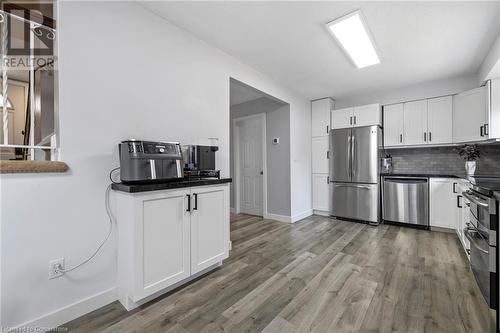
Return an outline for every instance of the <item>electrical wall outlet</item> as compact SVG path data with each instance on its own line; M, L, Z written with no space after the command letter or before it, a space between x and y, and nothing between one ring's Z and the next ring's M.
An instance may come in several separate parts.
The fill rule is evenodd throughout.
M65 265L64 258L59 258L61 259L56 259L49 262L49 279L53 279L61 276L64 275L64 272L61 272L56 269L65 269Z

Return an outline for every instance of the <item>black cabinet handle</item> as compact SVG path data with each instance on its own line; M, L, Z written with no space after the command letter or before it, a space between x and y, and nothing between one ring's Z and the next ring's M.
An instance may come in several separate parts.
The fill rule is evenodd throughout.
M198 210L198 202L197 197L198 199L198 194L196 193L192 194L194 195L195 205L193 209L194 210Z
M432 141L431 132L428 133L429 142L431 142Z
M488 124L484 124L484 134L485 136L489 135L488 131L488 127L489 125Z
M350 120L350 125L354 124L352 123L352 119L353 117L351 115Z
M185 195L187 196L188 202L188 207L186 211L186 212L190 212L191 210L191 195L189 194Z
M354 116L354 125L356 125L356 116Z
M483 137L484 136L483 131L483 127L485 126L480 126L480 136Z
M457 193L456 187L457 183L453 183L453 193Z
M463 208L460 204L460 198L462 198L461 194L460 196L459 194L457 197L457 207L459 208Z
M400 143L404 142L403 141L403 137L401 133L400 135Z
M329 159L329 152L328 150L326 155L327 159Z
M424 142L428 141L426 139L426 132L424 132Z
M327 176L327 184L331 183L330 182L329 176Z
M326 132L328 135L329 131L329 127L327 124L326 128Z

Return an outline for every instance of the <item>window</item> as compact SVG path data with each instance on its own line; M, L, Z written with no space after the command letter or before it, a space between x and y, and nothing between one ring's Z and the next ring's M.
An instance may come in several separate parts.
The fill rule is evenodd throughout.
M57 33L55 16L56 10L54 1L15 2L2 1L0 9L0 49L1 53L0 86L0 160L58 160L58 143L57 90L57 71L55 54Z

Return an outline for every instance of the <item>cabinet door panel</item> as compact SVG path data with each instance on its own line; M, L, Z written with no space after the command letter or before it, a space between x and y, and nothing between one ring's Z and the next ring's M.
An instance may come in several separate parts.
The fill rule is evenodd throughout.
M447 96L428 100L428 131L427 144L439 144L452 143L453 137L452 133L453 131L453 101L452 96Z
M190 276L190 231L189 214L186 210L188 190L168 192L164 197L142 201L142 223L137 223L136 253L137 269L136 273L134 299L139 300L186 278Z
M329 160L327 158L329 146L329 137L321 137L317 138L312 138L312 165L313 173L328 173Z
M403 129L404 125L403 120L403 103L398 103L400 104L387 105L383 107L384 117L383 129L384 137L384 146L398 146L404 144L403 137Z
M381 125L381 119L380 104L372 104L368 105L354 107L353 116L354 114L353 125L355 127L359 127L375 125Z
M347 108L335 110L332 111L332 128L335 129L347 128L352 127L353 123L353 114L354 108L350 107L351 108Z
M330 194L328 180L328 175L320 174L313 174L313 209L322 211L326 212L329 211L329 200L330 202L329 196Z
M421 100L417 101L404 103L404 130L403 132L405 145L416 145L425 144L427 141L427 100Z
M455 227L455 223L454 219L455 215L456 196L453 192L453 180L448 179L430 178L430 226L434 226L452 229Z
M328 135L328 132L330 128L330 112L333 107L333 101L329 98L324 98L326 99L316 100L311 102L311 107L312 137L324 136Z
M192 210L191 219L191 267L192 275L225 259L228 255L229 211L228 192L226 186L222 187L192 188Z
M453 142L456 143L476 141L486 140L487 136L481 134L481 127L488 123L487 92L487 87L481 87L458 94L453 97Z

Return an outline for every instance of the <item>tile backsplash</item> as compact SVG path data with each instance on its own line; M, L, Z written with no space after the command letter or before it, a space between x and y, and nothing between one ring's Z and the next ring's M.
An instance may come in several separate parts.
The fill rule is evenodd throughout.
M393 172L398 173L426 173L430 172L456 174L461 174L465 172L464 161L453 149L457 147L428 147L424 148L413 148L387 149L386 152L392 156L393 162ZM500 175L500 145L482 145L481 148L485 153L477 162L476 175Z

